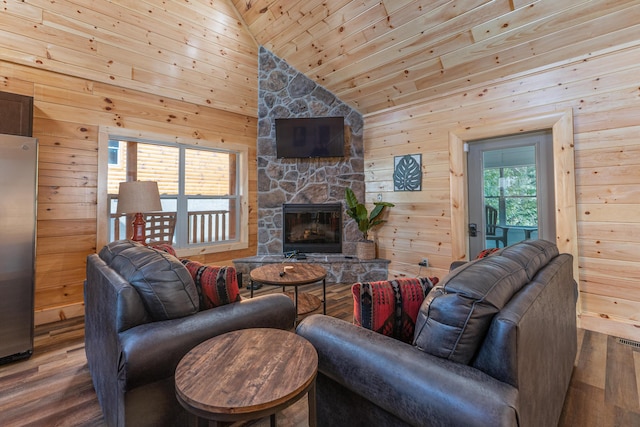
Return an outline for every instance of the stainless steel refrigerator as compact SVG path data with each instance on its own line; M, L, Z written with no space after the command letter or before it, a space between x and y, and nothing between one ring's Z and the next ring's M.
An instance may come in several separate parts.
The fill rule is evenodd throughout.
M35 255L37 176L37 139L27 137L0 134L0 363L6 363L19 359L29 357L33 351Z

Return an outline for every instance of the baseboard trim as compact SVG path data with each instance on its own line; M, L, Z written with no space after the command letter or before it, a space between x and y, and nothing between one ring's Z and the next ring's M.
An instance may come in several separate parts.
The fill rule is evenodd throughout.
M603 317L594 313L583 313L578 316L578 326L581 328L621 338L624 338L635 341L640 341L640 324L627 322L622 319L619 319L611 317Z
M84 303L77 303L69 305L50 308L39 310L34 313L34 320L35 326L56 322L76 317L80 317L84 316Z

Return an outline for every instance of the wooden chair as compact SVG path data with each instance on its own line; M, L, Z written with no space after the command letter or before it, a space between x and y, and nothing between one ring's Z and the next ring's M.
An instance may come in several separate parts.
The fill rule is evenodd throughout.
M176 218L176 212L159 212L157 213L149 213L145 214L146 228L146 237L148 242L157 243L167 243L172 244L175 230Z
M486 240L491 240L495 242L495 247L498 248L499 246L499 242L502 242L504 248L508 245L508 227L505 227L498 225L498 211L494 208L490 206L486 205L485 207L486 229Z

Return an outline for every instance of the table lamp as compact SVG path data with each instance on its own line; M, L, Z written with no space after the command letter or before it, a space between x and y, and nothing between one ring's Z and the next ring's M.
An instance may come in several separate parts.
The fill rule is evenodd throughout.
M132 222L133 230L133 235L130 239L144 244L146 239L145 226L145 222L142 213L162 210L157 182L149 181L131 181L119 183L119 189L116 213L135 214L134 222Z

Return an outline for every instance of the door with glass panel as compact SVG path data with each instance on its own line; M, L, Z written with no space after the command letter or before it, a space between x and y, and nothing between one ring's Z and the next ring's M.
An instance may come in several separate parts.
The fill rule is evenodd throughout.
M472 259L485 248L501 248L523 240L542 238L555 241L555 231L552 132L548 130L468 142L468 176L469 252Z

